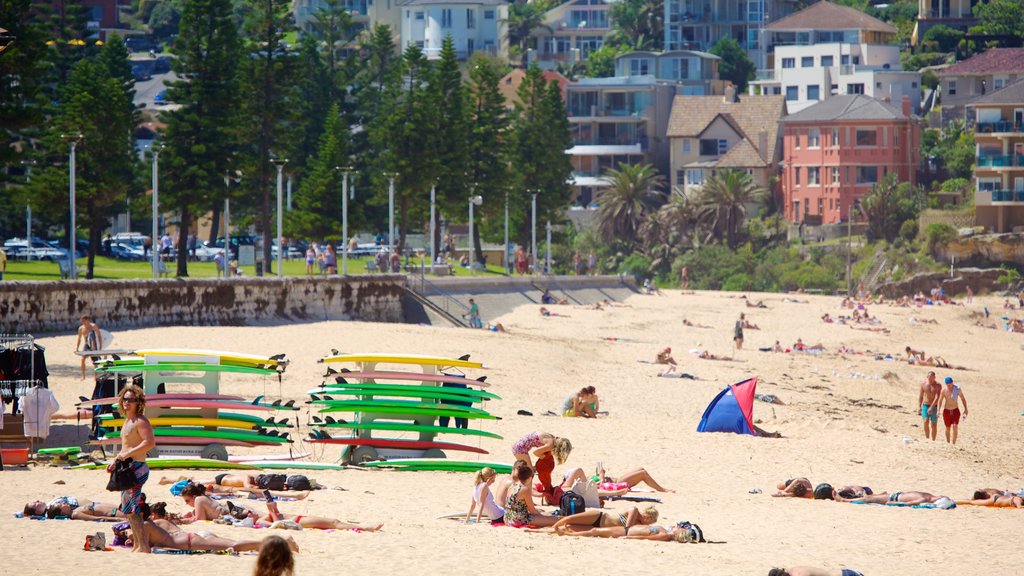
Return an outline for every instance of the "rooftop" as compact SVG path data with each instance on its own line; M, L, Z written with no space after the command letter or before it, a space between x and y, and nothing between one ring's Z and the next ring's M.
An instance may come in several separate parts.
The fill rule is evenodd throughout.
M420 6L443 5L473 5L496 6L506 5L509 3L505 0L398 0L398 4L404 6Z
M1024 72L1024 48L992 48L984 52L949 66L937 72L938 76L984 75L996 73L1017 73Z
M1024 80L1020 80L1001 89L979 97L974 99L968 103L968 106L973 106L981 104L991 104L995 105L1002 104L1019 104L1024 103Z
M894 34L898 32L895 27L854 8L839 5L823 0L800 11L780 19L768 25L766 29L770 31L809 30L831 30L852 29L881 32Z
M785 101L783 96L761 96L737 95L736 100L731 102L721 95L709 96L675 96L667 132L667 137L697 137L706 130L708 126L720 118L733 127L744 141L732 148L720 161L729 160L731 166L747 166L762 165L774 158L778 132L778 121L785 115ZM769 150L758 150L759 134L762 130L766 133Z
M908 118L900 109L890 104L866 95L858 94L850 95L836 95L819 102L785 118L783 122L805 122L849 120L903 120Z

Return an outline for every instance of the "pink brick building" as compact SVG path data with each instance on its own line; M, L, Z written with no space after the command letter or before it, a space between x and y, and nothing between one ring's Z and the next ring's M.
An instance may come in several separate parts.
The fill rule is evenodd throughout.
M901 108L864 95L836 95L783 119L783 156L782 185L786 219L793 223L832 224L847 221L851 204L870 193L873 184L883 181L889 174L896 174L898 181L916 183L916 172L920 163L921 123L912 113L909 99L904 97Z

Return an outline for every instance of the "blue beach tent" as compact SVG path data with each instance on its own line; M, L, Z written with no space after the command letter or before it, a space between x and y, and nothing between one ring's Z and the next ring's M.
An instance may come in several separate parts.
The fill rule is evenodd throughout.
M730 385L721 391L711 402L706 409L697 428L697 432L728 432L740 434L757 435L752 418L753 401L756 389L757 378L752 378L736 384Z

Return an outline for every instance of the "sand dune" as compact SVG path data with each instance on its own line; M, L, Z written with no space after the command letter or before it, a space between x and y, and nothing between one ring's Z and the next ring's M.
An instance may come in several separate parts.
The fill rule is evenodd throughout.
M985 303L1001 312L1001 299L978 298L972 308L947 306L918 309L868 307L892 332L888 335L820 322L822 313L841 314L837 298L808 296L806 304L786 303L780 294L759 294L769 309L751 309L731 294L666 292L661 296L633 296L626 306L600 311L564 306L550 308L568 317L543 318L532 305L499 318L510 334L439 327L339 322L249 327L181 327L115 331L118 347L182 346L287 355L292 361L283 382L226 375L223 391L250 396L261 393L295 399L322 380L316 360L334 347L344 351L401 351L457 356L468 353L486 363L492 390L504 398L489 408L503 419L483 425L506 438L468 440L492 452L481 459L511 460L510 445L522 434L539 430L567 436L575 447L568 464L590 471L598 460L613 472L641 465L677 493L664 495L660 509L665 522L696 521L718 545L690 545L555 537L435 519L441 515L467 509L471 488L470 475L350 470L309 474L324 484L345 489L315 492L307 501L281 504L283 511L386 523L377 534L293 532L303 550L297 563L300 574L354 571L363 574L451 573L457 571L535 570L544 574L765 574L772 565L806 564L858 568L868 575L912 575L934 566L950 573L1007 574L1020 567L1016 546L1024 511L996 509L918 510L770 498L777 481L799 475L836 484L867 484L877 491L920 489L964 499L979 487L1024 488L1018 365L1024 336L975 327L972 315ZM104 492L105 473L40 467L2 473L0 529L9 537L1 559L9 573L51 573L70 566L84 575L128 569L128 553L81 552L85 533L109 529L102 524L14 519L25 500L69 493L109 502L117 496ZM841 343L855 349L899 353L907 344L971 368L967 371L942 371L961 382L971 408L957 447L924 440L916 407L918 386L929 369L862 355L761 353L755 350L779 340L788 347L798 338L835 350ZM778 395L786 405L755 404L755 419L762 428L782 432L783 440L694 432L704 407L725 384L759 376L758 392ZM255 558L155 556L132 560L131 569L156 574L188 572L197 576L249 573ZM52 374L51 385L64 407L92 388L78 379L73 335L42 338ZM576 387L594 384L609 415L596 421L540 416ZM698 360L686 352L693 347L731 356L732 324L741 311L762 329L746 331L746 348L730 361ZM670 345L683 370L701 377L698 381L657 378L658 366L640 363ZM216 533L237 538L263 537L268 532L213 526ZM185 508L163 488L149 484L150 501L168 500L173 511ZM340 447L309 447L318 460L333 461ZM63 442L85 432L63 425L55 431ZM938 325L910 323L910 316L938 320ZM713 329L682 326L683 317ZM517 416L521 408L537 416Z

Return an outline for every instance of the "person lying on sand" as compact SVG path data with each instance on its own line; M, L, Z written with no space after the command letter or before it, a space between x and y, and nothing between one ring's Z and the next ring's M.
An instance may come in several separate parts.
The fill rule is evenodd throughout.
M609 475L601 463L598 463L595 476L590 478L598 484L600 489L611 490L617 490L624 487L630 489L641 483L645 484L659 492L674 492L674 490L667 489L654 480L645 468L639 468L631 470L617 477Z
M657 375L658 377L678 379L698 380L701 379L693 375L688 373L674 372L670 369L663 372L659 372Z
M748 320L744 319L743 322L743 327L746 329L756 330L760 330L760 327L757 325L752 323Z
M193 484L202 484L206 494L227 495L232 496L240 494L262 494L263 490L258 487L255 475L239 475L219 474L211 480L203 480L191 477L180 476L176 479L161 477L159 481L159 485L173 485L184 481ZM292 498L298 500L305 499L309 494L309 490L290 490L286 484L284 491L270 491L276 497ZM314 480L310 479L310 484L313 489L319 488L319 484Z
M706 350L701 350L695 349L690 351L699 359L716 360L730 360L730 358L723 357L713 354Z
M826 312L821 318L822 322L827 323L833 323L834 321L832 317Z
M110 504L92 501L88 499L69 496L61 496L46 502L38 500L27 503L24 507L23 512L24 516L30 516L51 518L64 517L74 520L93 521L119 521L127 517L118 510L119 506L115 504Z
M923 350L916 350L910 347L911 346L906 346L905 350L908 362L912 364L918 361L925 361L925 354Z
M769 576L863 576L863 574L857 570L846 568L839 570L831 570L820 568L805 566L796 566L787 568L773 568L768 572Z
M1020 508L1024 508L1024 497L1015 494L1005 495L990 495L984 491L976 491L971 500L960 500L956 501L956 505L968 505L994 507Z
M868 503L875 504L904 504L914 506L925 504L933 504L944 497L920 491L908 491L906 492L895 492L891 493L885 492L878 494L868 495L858 498L851 499L835 498L836 501L843 502Z
M326 530L330 529L343 530L357 530L369 532L379 531L383 527L383 523L371 524L361 524L346 522L338 519L323 517L280 513L276 503L272 500L266 503L268 514L255 520L255 527L270 527L276 522L284 520L292 521L304 529L317 529Z
M546 317L568 317L568 316L551 311L545 307L542 306L540 309L541 316Z
M688 320L684 318L682 322L684 326L708 329L712 328L712 326L710 326L702 324L695 324Z
M157 502L150 509L150 518L154 524L168 533L172 538L181 535L185 535L185 539L193 543L196 537L204 539L207 544L218 546L225 546L224 550L232 550L239 552L259 550L263 541L234 541L220 537L209 531L199 531L194 534L188 533L175 523L172 515L168 513L164 502ZM287 537L288 544L293 551L298 552L298 546L293 538ZM252 547L254 542L256 546Z
M143 503L140 506L144 520L143 525L150 548L164 548L176 550L197 551L258 551L262 542L257 540L237 541L219 537L209 532L197 533L190 533L182 531L171 533L157 525L151 518L151 510L147 504ZM289 537L289 545L295 553L300 549L293 539Z
M617 527L632 528L639 525L652 525L659 519L659 511L653 506L647 506L642 511L634 507L624 513L605 512L597 509L589 509L579 513L563 517L550 527L535 531L554 532L566 526L579 527Z
M617 302L613 302L608 299L604 299L603 302L604 306L609 307L632 307L631 305Z
M824 351L825 349L824 345L820 343L813 345L806 345L800 337L796 342L791 348L795 351Z
M822 500L826 499L830 500L847 501L868 496L874 494L870 487L850 485L841 487L837 489L826 483L822 483L815 486L813 493L813 498L817 500Z
M937 320L933 319L919 319L915 316L911 316L908 320L910 324L935 324L935 325L939 324Z
M587 537L636 539L668 542L673 541L681 543L696 543L705 541L702 530L695 525L684 522L669 528L652 525L644 527L627 528L620 526L593 528L581 531L575 530L568 526L559 527L554 534Z
M777 485L777 492L771 495L774 497L785 497L808 498L813 498L813 484L806 478L797 478L789 479Z
M756 303L754 303L750 300L746 300L746 307L751 308L760 308L765 309L769 308L763 303L763 300L760 300Z

